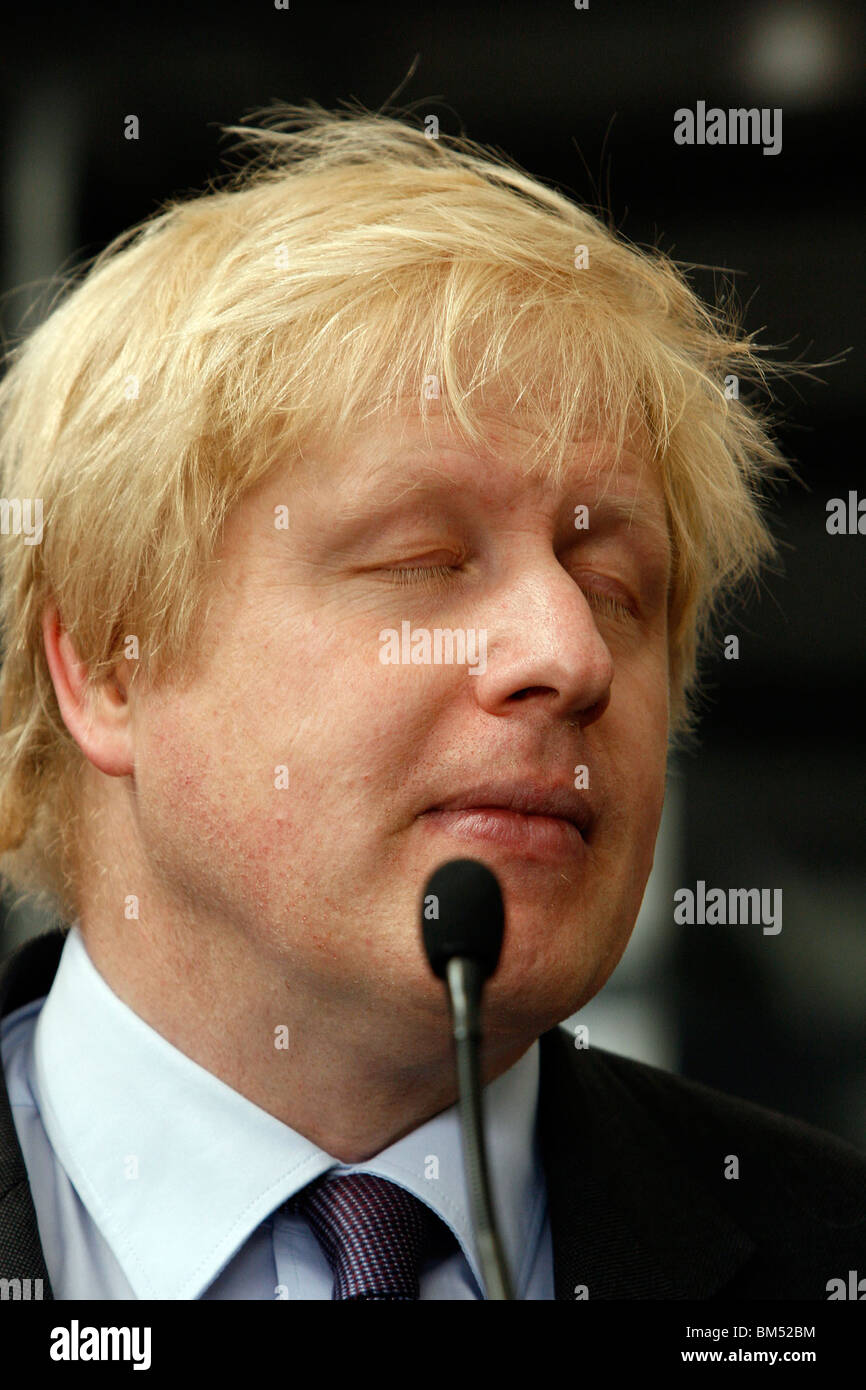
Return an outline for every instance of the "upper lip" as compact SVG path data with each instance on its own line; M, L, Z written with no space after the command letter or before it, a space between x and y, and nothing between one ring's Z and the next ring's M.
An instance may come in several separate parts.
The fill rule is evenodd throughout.
M564 819L574 824L582 834L587 830L593 818L593 810L586 793L569 785L550 786L537 782L521 782L484 783L427 808L431 811L448 811L480 807L498 807L526 814L543 815Z

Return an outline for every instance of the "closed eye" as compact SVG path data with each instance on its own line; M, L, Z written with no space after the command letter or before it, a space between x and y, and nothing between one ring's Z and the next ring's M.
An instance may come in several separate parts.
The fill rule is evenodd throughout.
M407 566L387 568L385 572L393 577L399 587L423 585L434 588L458 572L458 567L445 565L433 566ZM588 603L597 612L613 618L635 618L635 612L629 604L616 598L606 591L590 588L583 590Z
M390 575L394 576L398 586L404 586L416 584L426 584L430 586L435 586L453 575L456 571L455 567L444 565L426 566L391 568L385 571Z
M626 603L618 600L606 592L595 590L584 591L588 603L597 611L607 616L619 618L630 618L635 616L633 609Z

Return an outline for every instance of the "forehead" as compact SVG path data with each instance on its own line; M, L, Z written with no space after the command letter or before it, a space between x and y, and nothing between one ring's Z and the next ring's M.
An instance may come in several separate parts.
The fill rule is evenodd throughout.
M370 426L338 445L326 445L304 460L303 487L331 497L335 515L348 519L370 506L383 508L414 499L470 495L494 507L532 499L554 505L572 499L651 523L667 532L667 517L662 480L645 435L635 428L618 442L599 431L574 438L562 452L562 462L553 469L538 460L537 437L527 428L498 416L485 419L482 440L470 441L438 419L428 420L399 416Z

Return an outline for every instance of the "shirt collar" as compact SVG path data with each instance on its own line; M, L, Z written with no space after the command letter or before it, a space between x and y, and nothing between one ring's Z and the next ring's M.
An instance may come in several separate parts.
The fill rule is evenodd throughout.
M35 1031L35 1087L44 1126L55 1153L139 1299L198 1299L258 1226L283 1202L327 1171L374 1173L400 1183L432 1208L453 1231L479 1283L483 1288L466 1193L457 1105L448 1108L363 1164L344 1165L233 1089L174 1047L119 999L93 965L77 923L69 931L54 982L41 1011ZM484 1088L489 1167L504 1247L519 1298L544 1213L540 1161L535 1134L540 1051L537 1040L513 1067Z

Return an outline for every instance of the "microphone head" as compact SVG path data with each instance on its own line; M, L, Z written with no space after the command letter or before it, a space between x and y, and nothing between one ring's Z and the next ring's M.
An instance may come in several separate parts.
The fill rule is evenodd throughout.
M445 862L430 876L423 890L421 906L421 921L424 946L431 969L440 978L446 978L448 960L456 956L471 959L479 965L485 979L493 974L498 963L504 930L505 915L502 891L496 875L483 863L468 858Z

